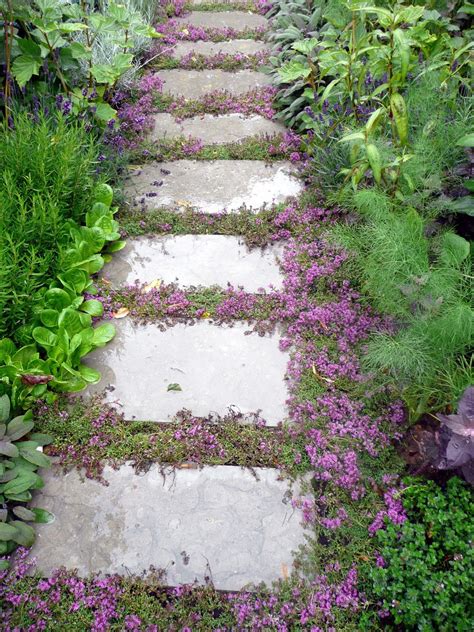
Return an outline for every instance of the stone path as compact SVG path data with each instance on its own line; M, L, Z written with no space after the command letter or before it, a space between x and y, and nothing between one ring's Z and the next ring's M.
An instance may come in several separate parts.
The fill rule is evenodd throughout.
M291 508L292 490L275 469L246 470L228 466L161 470L157 463L145 474L137 474L128 463L117 469L105 468L106 486L82 478L76 470L65 475L55 470L45 473L46 486L35 497L36 504L53 512L57 518L52 525L40 525L34 552L38 559L38 568L46 574L57 566L77 567L80 573L142 573L152 565L166 570L168 585L212 579L218 589L239 590L249 583L270 582L291 573L292 553L304 540L299 512ZM285 419L287 395L285 373L288 356L279 350L279 335L246 335L249 326L239 322L228 328L203 319L193 326L177 323L163 331L158 324L136 325L127 318L116 322L117 336L111 344L87 357L87 363L101 370L103 378L97 389L107 388L106 399L121 409L127 420L168 422L183 406L198 416L223 415L231 409L245 414L259 411L271 426ZM289 162L266 164L260 161L207 161L183 160L165 163L151 163L132 169L126 191L130 204L141 206L144 212L164 206L176 212L193 207L205 213L234 212L243 207L257 209L300 193L302 186ZM250 251L237 236L199 235L133 238L103 271L113 286L157 280L184 286L242 286L248 293L282 284L277 261L280 248ZM176 123L169 115L157 114L151 139L191 136L209 144L221 144L282 132L282 126L257 116L225 115L218 117L208 115ZM270 83L265 75L250 71L235 72L170 70L160 72L168 93L193 99L220 87L236 95ZM265 26L265 18L245 12L194 12L182 19L182 24L242 28ZM216 51L249 52L265 48L260 41L238 40L214 46L206 42L181 43L175 48L177 57L190 50L207 55Z

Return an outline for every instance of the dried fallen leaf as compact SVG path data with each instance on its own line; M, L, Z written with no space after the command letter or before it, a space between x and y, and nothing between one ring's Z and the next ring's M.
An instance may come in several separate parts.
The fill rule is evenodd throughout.
M315 376L319 379L329 384L333 384L334 382L335 381L331 379L323 376L319 374L316 370L314 363L312 366L312 371Z
M176 200L176 204L181 207L190 208L194 207L193 206L192 203L186 200Z
M124 307L121 308L112 314L115 319L118 319L126 317L129 313L129 309Z
M288 571L288 566L282 562L281 567L283 577L285 580L288 579L289 574Z
M158 288L162 285L162 280L160 279L155 279L155 280L145 285L143 289L143 293L148 293L153 289Z
M168 385L167 390L168 391L182 391L182 390L181 386L177 383L172 383Z

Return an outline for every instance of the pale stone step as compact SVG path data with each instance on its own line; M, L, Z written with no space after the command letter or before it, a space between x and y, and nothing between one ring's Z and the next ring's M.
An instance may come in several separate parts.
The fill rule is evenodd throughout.
M171 114L164 113L154 115L155 126L150 136L151 140L170 139L183 136L200 139L206 145L215 144L217 145L241 141L255 136L266 135L271 136L287 131L282 123L270 120L258 115L254 115L247 117L237 113L215 116L207 114L201 117L187 118L178 123Z
M214 12L208 11L193 11L182 17L176 19L176 22L184 27L187 23L198 27L213 28L217 28L221 29L226 27L238 30L262 28L268 27L268 20L263 16L250 12L234 10L235 11L218 11Z
M214 235L181 235L161 237L144 237L128 240L125 248L114 255L113 261L104 268L103 275L115 285L132 284L136 280L146 283L160 278L164 283L178 282L181 286L209 286L218 285L225 288L229 282L233 287L243 286L247 292L255 292L262 288L271 286L281 287L282 279L276 257L281 254L281 247L273 247L249 250L242 239L234 236Z
M157 73L164 83L163 92L176 97L183 97L187 99L197 99L216 90L225 90L234 96L244 94L255 89L271 85L272 81L270 77L257 71L243 70L236 72L228 72L220 69L212 70L192 70L175 69L171 70L162 70Z
M136 325L127 318L115 322L117 329L116 338L105 347L87 355L86 364L102 372L102 380L89 391L98 393L107 387L106 399L122 407L125 418L152 421L169 421L184 407L197 416L206 416L211 412L224 415L232 408L244 414L251 414L260 409L261 415L269 425L275 425L286 418L287 386L284 378L288 356L279 349L279 338L277 334L262 336L246 334L250 326L237 321L232 327L218 325L202 320L193 325L177 324L161 332L158 324ZM182 390L167 390L170 384L178 384Z
M37 525L37 539L32 552L40 572L47 577L56 567L77 568L81 576L96 572L140 575L152 566L167 570L166 584L171 585L204 581L210 575L217 589L238 590L250 583L268 582L288 576L292 566L292 553L303 543L304 535L300 513L291 506L291 492L287 482L278 480L278 470L255 468L255 473L236 467L222 466L168 471L165 479L157 464L144 474L136 475L128 463L116 470L106 466L104 474L109 486L88 479L82 480L77 470L66 474L49 471L44 472L45 487L35 494L34 504L55 513L55 521L47 525Z
M172 48L172 57L180 59L191 54L209 56L214 56L221 53L229 55L252 55L262 52L270 52L271 47L263 42L249 39L243 39L239 40L233 40L221 42L201 41L196 42L186 41L180 41Z
M225 160L205 161L182 160L174 162L148 163L132 170L126 184L126 194L148 209L152 208L169 207L179 209L193 207L206 213L218 213L224 210L235 211L243 207L258 209L266 205L283 202L289 197L298 195L303 189L302 182L296 175L295 168L288 162L276 162L269 164L259 161L241 161Z

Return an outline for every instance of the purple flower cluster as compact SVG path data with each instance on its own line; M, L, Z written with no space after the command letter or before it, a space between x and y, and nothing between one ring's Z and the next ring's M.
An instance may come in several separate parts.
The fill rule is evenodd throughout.
M254 38L255 39L262 39L267 30L266 27L257 27L253 29L247 28L240 30L230 27L225 27L221 28L196 26L192 24L172 19L157 25L155 30L163 36L149 54L151 58L163 49L163 44L169 45L173 45L180 41L211 41L218 42L230 40Z

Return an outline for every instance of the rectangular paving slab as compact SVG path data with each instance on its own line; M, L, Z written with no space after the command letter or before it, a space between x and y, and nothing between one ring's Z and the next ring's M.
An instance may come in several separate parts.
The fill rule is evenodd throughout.
M217 116L207 114L200 117L187 118L178 123L172 115L167 113L160 113L153 116L155 124L150 136L151 140L170 139L183 136L200 139L206 145L218 145L242 141L248 138L262 136L271 136L285 132L285 127L279 122L269 120L264 117L257 115L247 117L238 113L234 113Z
M247 28L254 29L268 26L268 20L263 16L253 13L242 11L193 11L175 20L180 24L190 24L198 27L217 28L221 29L227 27L239 30L243 30Z
M235 211L243 207L252 208L257 210L267 205L283 202L289 197L296 196L303 190L302 181L296 177L295 168L288 162L274 162L268 165L262 161L235 160L221 160L205 161L181 160L171 162L149 163L131 170L126 186L126 194L145 208L171 207L178 210L192 207L207 213L217 213L224 210Z
M138 280L142 282L150 282L160 278L164 283L176 282L183 286L209 286L218 285L225 288L229 282L233 287L243 286L247 292L255 292L262 288L272 286L281 287L282 278L276 258L281 252L281 248L275 247L249 250L242 239L234 236L212 235L180 235L161 237L144 237L128 240L125 248L115 254L112 262L105 266L103 276L110 280L114 285L131 284Z
M187 99L197 99L216 90L225 90L232 96L243 94L255 89L271 85L271 78L263 73L250 70L241 70L237 72L228 72L220 69L210 70L193 70L174 69L170 70L162 70L157 73L164 83L163 92L176 97L183 97Z
M180 41L173 47L172 54L173 58L181 59L189 55L193 54L197 55L214 56L220 53L231 55L250 55L265 51L270 51L271 47L267 44L259 40L243 39L219 42L203 41L191 42L193 41Z
M245 323L236 322L233 327L216 325L204 319L193 325L177 324L162 332L157 324L136 325L127 318L115 322L118 332L112 342L88 355L85 362L101 372L102 380L89 391L96 392L106 388L106 400L119 406L128 420L170 421L184 407L199 417L214 413L224 415L231 409L247 415L261 409L261 415L269 425L276 425L286 418L286 400L288 396L285 378L288 355L279 349L279 338L277 334L262 336L245 334L251 329Z
M278 470L255 468L255 473L236 467L222 466L199 469L180 469L163 476L157 464L144 474L136 475L130 465L125 465L116 470L106 467L104 474L109 486L88 479L82 480L77 470L65 475L54 470L45 472L45 487L35 494L34 504L55 513L55 521L48 525L37 525L37 539L32 553L37 559L38 570L47 576L57 567L77 568L81 576L93 573L141 574L152 566L167 570L166 583L171 586L211 578L218 589L238 590L250 583L269 582L289 575L292 565L292 551L298 548L304 537L300 513L291 507L291 492L286 482L278 480Z

